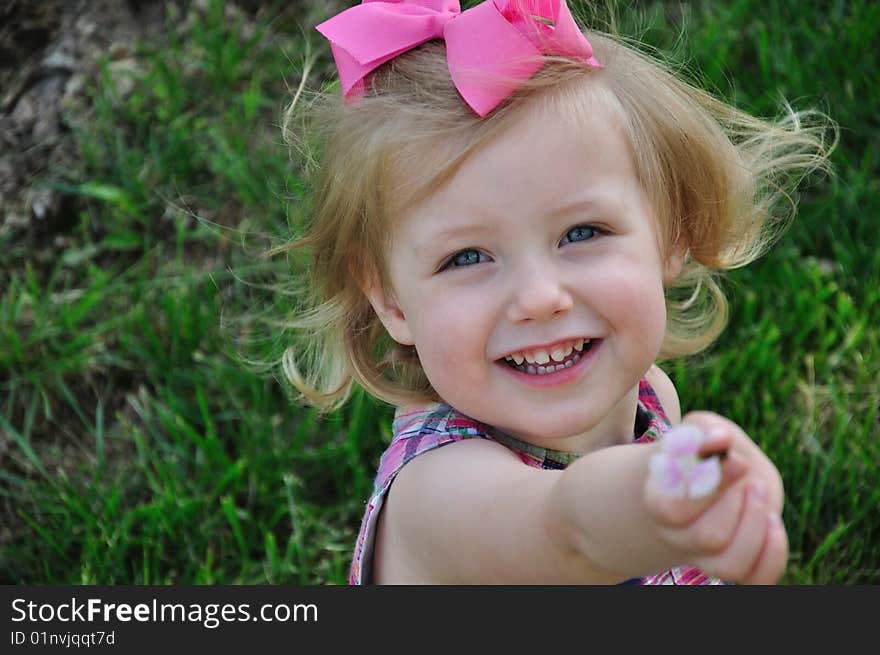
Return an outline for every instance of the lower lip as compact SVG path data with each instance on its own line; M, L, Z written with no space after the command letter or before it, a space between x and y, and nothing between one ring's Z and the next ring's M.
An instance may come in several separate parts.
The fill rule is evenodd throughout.
M502 361L496 363L516 379L532 387L539 388L557 387L568 384L580 378L585 371L591 364L603 343L602 339L594 339L590 350L583 353L578 361L570 367L544 375L536 375L520 372Z

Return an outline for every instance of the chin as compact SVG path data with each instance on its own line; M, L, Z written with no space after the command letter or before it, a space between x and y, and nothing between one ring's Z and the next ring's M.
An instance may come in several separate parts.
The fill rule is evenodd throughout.
M549 441L559 441L583 434L588 431L594 426L595 422L586 417L582 420L536 421L532 420L516 421L511 422L509 415L505 421L495 424L502 430L525 441L545 444Z

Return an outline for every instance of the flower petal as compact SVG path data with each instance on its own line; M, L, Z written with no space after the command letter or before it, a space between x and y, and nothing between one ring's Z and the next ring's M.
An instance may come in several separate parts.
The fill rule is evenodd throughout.
M652 455L650 462L650 475L657 483L664 495L672 497L684 497L686 493L688 476L680 461L661 452Z
M717 489L721 481L721 466L719 458L716 455L699 462L689 473L688 478L688 496L692 498L702 498L711 494Z
M674 457L696 456L705 438L703 432L696 426L689 424L681 424L669 430L662 439L662 450Z

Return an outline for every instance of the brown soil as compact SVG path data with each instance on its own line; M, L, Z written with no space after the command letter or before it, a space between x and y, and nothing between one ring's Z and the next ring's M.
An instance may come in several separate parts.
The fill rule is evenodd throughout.
M130 45L138 38L163 30L163 3L154 0L121 2L112 0L47 0L40 2L13 0L0 10L0 167L0 241L25 239L40 234L48 236L75 220L77 205L71 197L40 184L39 179L53 170L74 170L77 158L67 117L76 113L76 109L87 110L83 93L86 82L97 74L100 59L108 54L117 62L130 56Z

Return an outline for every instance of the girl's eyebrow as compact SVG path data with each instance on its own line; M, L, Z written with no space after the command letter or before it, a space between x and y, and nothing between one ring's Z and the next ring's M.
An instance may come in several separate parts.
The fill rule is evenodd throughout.
M444 247L443 244L453 241L482 236L495 231L496 227L488 218L478 222L459 223L437 227L428 227L419 238L415 246L416 253L426 253L438 248Z
M596 194L592 194L586 197L576 197L571 200L560 205L549 212L547 218L555 218L561 215L565 215L583 211L595 212L597 210L605 210L615 206L617 204L614 198Z
M476 235L490 230L491 225L484 223L462 223L441 228L433 234L429 233L430 237L429 241L448 240Z
M449 241L495 233L499 227L491 217L491 212L484 212L482 221L464 222L437 227L435 232L430 226L426 233L416 246L417 252L429 251L438 245ZM591 194L585 197L576 196L560 205L551 209L543 216L543 220L553 220L565 215L581 212L590 212L605 211L617 205L613 197L607 197L600 194Z

